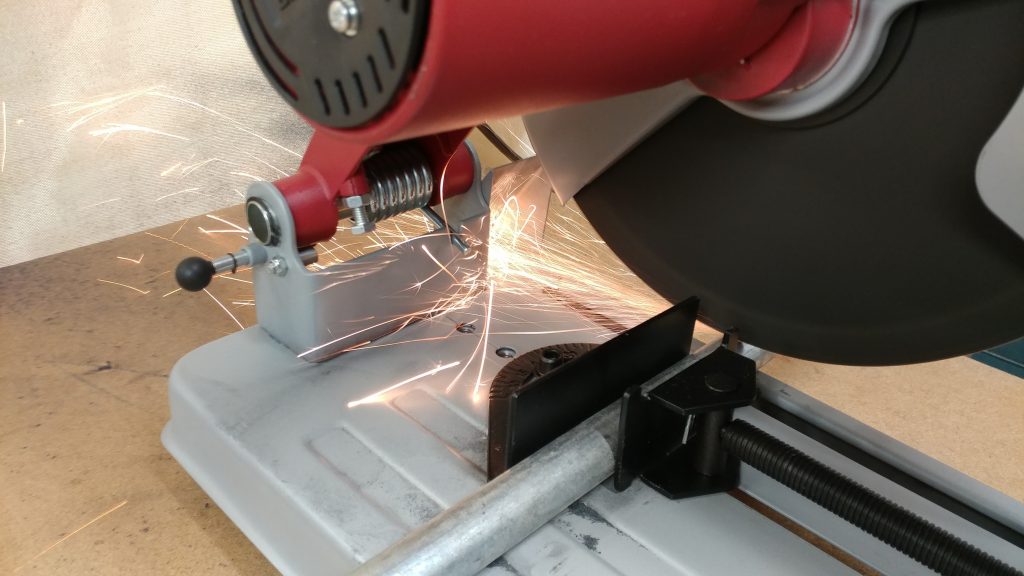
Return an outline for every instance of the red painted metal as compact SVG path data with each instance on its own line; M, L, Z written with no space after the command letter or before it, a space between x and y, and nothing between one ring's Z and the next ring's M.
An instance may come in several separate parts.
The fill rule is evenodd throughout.
M787 23L772 40L755 53L722 70L693 78L693 83L708 95L721 99L738 101L755 99L771 93L799 88L814 81L828 70L846 46L855 21L858 0L811 0L795 11Z
M341 141L317 128L313 135L296 174L276 181L275 185L285 198L292 215L296 233L296 242L299 247L308 246L333 237L337 228L337 198L341 196L360 195L367 192L368 185L358 165L371 147L366 144Z
M419 68L397 103L379 119L359 129L331 131L340 139L355 142L384 143L474 126L486 120L518 115L647 89L719 69L755 52L776 34L802 0L649 0L612 4L581 0L489 0L485 1L435 0L432 4L429 26Z
M435 168L435 174L441 174L434 188L435 191L430 203L434 206L444 200L468 191L474 182L475 174L475 161L467 146L463 143L446 160L445 164L439 168Z
M489 0L485 1L433 0L425 43L419 66L393 106L378 119L358 129L338 130L318 126L299 170L301 175L278 182L295 215L296 227L304 242L324 240L334 234L333 224L328 231L326 213L335 216L335 197L358 192L360 185L348 185L369 149L390 142L419 139L438 175L446 172L444 194L456 193L466 174L466 157L450 159L469 128L489 119L523 114L647 89L728 67L757 51L775 36L804 0L649 0L612 4L581 0Z
M335 234L337 226L337 201L339 197L363 195L369 191L369 183L359 164L370 147L337 140L316 130L296 174L276 181L275 185L286 199L295 226L297 246L303 247L328 239ZM443 199L467 192L473 184L475 165L472 155L464 141L469 129L415 139L415 143L420 146L427 158L434 176L434 194L430 204L437 204Z

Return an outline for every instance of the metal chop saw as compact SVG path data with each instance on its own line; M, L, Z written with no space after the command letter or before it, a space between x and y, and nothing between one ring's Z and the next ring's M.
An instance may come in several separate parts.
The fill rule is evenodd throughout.
M166 447L276 566L287 574L838 574L872 570L888 574L1020 574L1024 563L1024 506L756 371L768 351L824 362L869 365L914 363L972 352L1024 336L1024 2L1016 0L645 0L635 2L415 0L234 0L238 19L255 58L278 94L315 128L297 173L250 187L246 198L250 243L218 260L186 259L175 273L183 288L201 290L217 274L252 268L259 325L196 349L171 373L171 420L163 434ZM486 284L490 192L541 173L562 201L572 198L617 255L674 307L614 337L585 331L593 319L575 315L576 335L531 329L550 321L551 309L520 295L515 317L491 315ZM410 210L421 212L432 229L397 245L334 266L314 267L318 246L344 227L357 235ZM521 114L538 158L484 175L465 138L474 125ZM842 552L826 555L731 497L739 489ZM452 373L476 356L488 398L451 391ZM723 340L702 347L691 341L696 319L725 333Z

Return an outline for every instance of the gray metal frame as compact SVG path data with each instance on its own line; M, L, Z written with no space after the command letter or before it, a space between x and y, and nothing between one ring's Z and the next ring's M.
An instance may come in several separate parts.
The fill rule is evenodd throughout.
M493 352L504 346L520 351L568 341L599 342L608 334L604 328L553 309L538 309L535 297L503 293L501 300L514 314L493 317L488 349L477 354L483 334L451 332L460 322L479 322L486 313L486 295L468 308L419 323L380 341L381 347L358 350L319 364L304 363L257 326L193 350L174 367L170 384L171 420L162 436L167 449L279 570L290 575L340 574L352 571L422 524L486 486L486 401L473 401L478 362L483 362L484 399L487 381L508 361ZM488 574L684 575L757 573L763 576L790 576L794 574L854 574L848 568L727 494L670 502L641 483L637 483L623 494L600 484L482 571ZM448 389L462 365L424 377L386 394L380 401L349 407L350 402L452 360L473 360L455 387ZM535 498L540 490L526 477L520 494ZM524 499L502 509L516 514L530 504ZM489 514L493 530L501 531L503 519ZM555 323L572 333L544 333ZM224 362L224 357L245 358L246 362ZM581 432L592 439L600 434Z
M313 365L296 359L296 354L318 345L316 360L380 329L371 322L361 338L337 339L334 321L343 320L348 333L378 306L395 315L396 306L382 291L403 288L437 271L404 251L395 276L366 275L337 285L339 274L318 274L304 269L294 243L267 249L269 261L282 257L287 273L261 267L256 270L258 311L263 328L253 327L197 349L177 363L170 378L171 419L162 437L170 452L279 569L288 574L335 574L362 568L364 573L487 574L583 573L588 574L847 574L850 569L724 493L671 502L640 482L620 494L601 482L610 474L617 404L609 407L490 484L485 481L486 403L477 401L476 370L485 384L508 361L493 352L502 346L521 351L569 341L601 342L608 331L581 318L538 306L530 295L502 295L515 317L492 316L492 336L454 331L459 324L479 321L489 314L482 297L392 335L381 332L380 345ZM1018 528L1024 520L1022 505L761 374L758 383L762 396L878 457L954 492L987 514ZM1024 566L1024 552L752 409L736 413L808 454L1010 564ZM886 574L927 574L921 566L746 466L741 472L741 489ZM448 220L485 235L488 180L462 203L447 205ZM429 234L408 243L456 258L465 257L446 234ZM285 215L280 195L271 185L257 185L249 192ZM455 383L453 372L436 372L454 360L468 364L470 385ZM655 385L696 360L694 354L648 384ZM380 264L388 250L358 261ZM362 403L366 395L388 389L376 402ZM283 238L292 238L291 220L281 223ZM549 329L557 321L573 336ZM741 348L741 353L762 356L756 348Z
M954 495L962 502L987 516L1019 532L1024 533L1024 504L898 441L807 395L765 374L758 374L759 393L761 397L891 466L920 480L944 493Z
M261 199L277 217L280 241L276 246L266 246L266 265L254 267L253 278L257 317L261 327L305 361L321 361L356 345L377 339L407 324L410 318L428 316L438 312L434 305L446 295L465 288L455 285L447 274L434 274L440 270L430 255L443 263L451 263L453 272L465 280L486 272L486 240L488 234L491 176L481 180L478 160L473 186L468 192L445 201L445 213L452 231L478 240L471 253L463 253L444 229L428 233L389 249L383 249L319 271L310 271L303 263L295 241L294 223L284 197L272 183L258 182L249 187L247 199ZM418 283L418 290L409 288Z
M609 477L614 467L614 448L620 409L616 402L411 533L355 571L361 576L380 576L388 574L450 576L474 574L552 518L565 507ZM1009 564L1024 565L1023 550L810 439L753 408L739 409L734 416L747 420L843 474ZM875 569L887 574L929 574L927 568L745 464L741 471L741 489ZM941 486L970 486L976 501L1004 504L1019 524L1024 506L990 489L985 490L965 476L846 417L839 420L846 437L863 446L868 440L886 439L887 450L875 450L882 458L907 457L927 471L926 475ZM800 416L817 416L831 409L761 373L758 388L765 397L782 402ZM706 346L644 386L649 390L720 345L716 342ZM747 347L742 352L761 361L768 360L758 349ZM714 552L729 555L728 542Z

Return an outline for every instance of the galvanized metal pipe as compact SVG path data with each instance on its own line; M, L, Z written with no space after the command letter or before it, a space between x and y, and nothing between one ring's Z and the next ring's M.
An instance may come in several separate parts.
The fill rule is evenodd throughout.
M607 407L555 441L486 484L481 489L442 513L363 565L354 575L452 576L476 574L611 475L614 467L614 437L617 431L619 407L617 403Z
M360 576L455 576L476 574L610 476L614 469L614 456L620 408L616 401L545 447L499 476L370 560L352 574ZM708 344L645 384L646 390L660 384L719 346L719 341ZM747 347L739 352L761 364L770 357L759 349Z

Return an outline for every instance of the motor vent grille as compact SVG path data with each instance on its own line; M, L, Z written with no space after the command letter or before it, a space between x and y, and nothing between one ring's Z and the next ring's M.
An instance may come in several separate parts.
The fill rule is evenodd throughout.
M359 24L357 33L352 36L340 33L331 27L327 16L330 0L299 2L295 0L234 0L236 13L249 46L263 72L284 99L300 113L319 124L341 129L358 127L375 119L391 106L417 66L425 34L429 7L426 1L403 0L358 0Z

